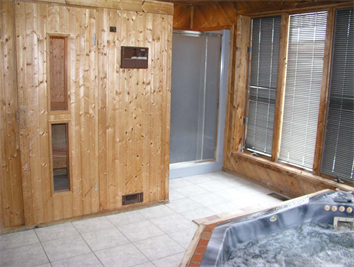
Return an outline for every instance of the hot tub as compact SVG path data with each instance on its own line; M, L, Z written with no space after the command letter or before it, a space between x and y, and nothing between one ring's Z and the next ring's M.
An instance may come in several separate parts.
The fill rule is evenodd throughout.
M337 254L334 252L328 253L332 248L320 248L326 257L340 255L343 257L350 255L349 260L344 265L339 259L338 266L354 266L354 231L353 227L354 215L354 197L352 194L343 192L327 192L316 196L299 200L276 208L224 223L216 226L213 231L200 266L207 267L215 266L219 267L224 266L304 266L319 266L314 262L307 262L305 255L312 252L307 250L317 250L310 244L306 244L311 247L305 247L307 240L301 240L307 237L310 241L314 232L315 232L318 238L326 240L324 241L314 242L320 246L328 241L338 243L344 243L344 248L340 248ZM268 243L275 243L284 239L288 239L287 243L293 243L296 247L287 249L281 246L277 250L288 253L290 249L296 251L294 259L290 260L288 264L280 263L274 264L274 260L271 264L265 264L265 260L258 260L259 257L280 257L275 250L275 255L269 256L268 245L264 240L269 239ZM290 240L297 230L301 232L300 240ZM306 251L297 250L304 244ZM317 226L323 227L323 231L318 231ZM345 240L337 240L338 236L342 236ZM306 260L296 257L302 254ZM320 236L329 232L329 237ZM252 247L261 245L258 249ZM340 232L342 228L345 232ZM279 259L274 259L276 263ZM331 243L327 246L331 247ZM336 264L331 263L331 266Z

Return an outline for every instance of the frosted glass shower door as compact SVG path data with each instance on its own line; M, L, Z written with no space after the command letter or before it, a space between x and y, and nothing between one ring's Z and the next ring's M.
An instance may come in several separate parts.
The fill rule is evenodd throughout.
M208 161L215 160L216 152L217 129L218 119L218 105L220 78L221 46L222 36L219 34L206 34L174 33L173 38L172 75L171 114L170 163L178 163Z

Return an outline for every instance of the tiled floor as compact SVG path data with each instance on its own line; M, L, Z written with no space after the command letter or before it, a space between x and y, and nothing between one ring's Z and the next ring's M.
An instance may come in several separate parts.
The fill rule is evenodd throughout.
M222 172L170 180L170 204L123 213L57 225L0 236L0 266L38 266L47 267L72 266L76 267L85 266L118 266L163 267L178 266L198 226L192 220L226 212L246 211L255 207L263 208L280 202L276 199L267 195L269 190L232 175Z

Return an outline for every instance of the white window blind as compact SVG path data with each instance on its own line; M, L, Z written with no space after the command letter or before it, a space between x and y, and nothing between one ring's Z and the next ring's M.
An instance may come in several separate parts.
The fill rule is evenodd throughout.
M321 172L329 175L350 181L354 181L354 87L354 8L338 10L336 14L336 19L334 37L333 53L331 75L329 99L329 106L327 115L326 130L322 159Z
M327 11L292 15L290 17L290 26L288 52L288 59L284 106L281 146L279 160L290 164L312 170L316 138L321 85L323 64L324 49L326 33Z
M249 81L248 118L246 139L245 144L245 148L250 150L259 152L270 155L272 150L273 129L274 121L275 106L277 82L278 64L280 34L281 16L272 17L258 18L252 20L252 44L251 67Z

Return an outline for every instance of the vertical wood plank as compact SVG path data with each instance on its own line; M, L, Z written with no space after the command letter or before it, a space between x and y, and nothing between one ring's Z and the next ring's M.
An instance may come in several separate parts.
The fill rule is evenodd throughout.
M279 157L281 141L282 125L283 112L285 93L286 79L287 65L288 49L289 27L289 14L283 14L281 18L280 43L278 69L277 87L276 98L275 110L273 131L272 152L271 161L277 161L278 157Z
M319 112L317 128L317 132L315 149L314 158L313 169L313 173L319 175L321 166L323 147L327 114L328 100L331 71L331 65L333 45L334 34L335 20L335 9L331 7L328 11L327 24L326 34L323 63L323 71L321 85L320 101L319 108Z
M16 46L14 17L15 15L15 7L12 1L1 1L0 6L0 26L1 30L0 45L0 101L1 105L0 110L0 228L20 225L24 223L21 171L20 160L20 153L19 128L16 119L16 113L18 109L17 97L16 64Z
M38 58L39 80L39 103L40 117L39 121L40 141L41 174L42 178L42 189L44 208L44 221L49 222L54 220L53 207L53 203L51 185L50 155L49 150L50 150L48 122L48 105L47 83L47 46L47 35L48 29L47 25L48 13L48 5L38 5L38 52L39 50Z
M168 200L169 198L169 173L170 151L170 127L171 105L171 84L172 62L172 47L173 25L173 18L170 16L166 16L166 20L167 26L165 30L167 37L165 41L165 46L166 46L164 62L163 67L165 69L164 76L164 83L166 87L164 90L166 91L165 96L163 100L163 104L165 108L163 113L165 117L162 126L164 132L163 136L165 141L162 143L162 148L164 155L162 163L164 167L164 171L162 177L164 184L164 194L161 199Z
M237 20L236 41L236 59L235 80L234 105L235 105L233 117L233 127L232 125L233 132L231 135L233 138L233 143L232 145L233 151L241 151L243 147L244 133L244 121L246 109L247 76L248 62L248 55L247 48L249 47L250 31L250 18L245 16L239 16Z
M230 30L230 36L229 59L228 69L227 94L227 102L225 119L225 123L226 127L225 128L224 139L223 162L223 168L229 169L229 155L232 150L232 144L231 127L233 119L233 114L234 107L233 103L234 95L235 70L236 54L236 25L233 25Z
M27 47L26 32L26 27L25 29L26 22L25 18L26 10L26 3L19 2L15 4L16 10L16 34L17 40L16 44L17 56L17 75L19 106L28 107L28 99L26 69L26 64L27 64L25 55ZM30 162L30 156L29 145L30 139L29 135L28 128L20 129L20 139L21 161L21 170L23 194L24 206L24 215L26 224L30 225L35 223L34 217L33 204L32 189L31 170L29 160Z
M143 158L142 175L144 192L144 202L151 202L150 192L151 178L150 173L151 165L151 142L150 140L152 135L151 122L152 118L151 109L151 102L152 80L152 60L153 62L152 51L153 39L152 35L153 23L153 14L146 14L146 39L145 43L149 50L148 68L145 74L144 99L145 107L144 105L143 124L143 135L144 139L143 142L143 146L144 152L142 156Z
M42 191L42 180L40 166L40 156L39 127L38 129L39 121L39 109L38 104L40 96L38 90L38 40L37 36L38 20L38 4L27 3L26 6L26 39L27 44L26 55L26 66L28 98L28 127L30 139L29 146L30 160L32 183L32 192L34 201L33 206L34 220L37 222L44 222L44 207Z
M99 149L98 153L99 163L99 192L100 210L105 210L108 208L107 201L107 173L106 132L106 123L107 125L106 116L107 113L106 108L106 98L107 84L108 54L107 47L108 25L108 9L98 9L98 19L99 29L97 33L98 35L98 68L99 82L98 86L99 90L98 95L98 143Z

